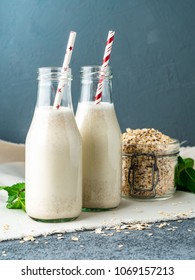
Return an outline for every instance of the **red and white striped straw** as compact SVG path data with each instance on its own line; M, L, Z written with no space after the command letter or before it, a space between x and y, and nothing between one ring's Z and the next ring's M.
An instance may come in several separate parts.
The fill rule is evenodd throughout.
M65 85L66 85L67 81L67 72L70 62L74 45L75 40L76 36L76 32L72 31L70 33L68 42L65 55L63 64L61 72L62 75L66 77L65 79L59 81L58 87L56 93L53 107L58 110L61 104L62 97Z
M95 97L95 104L101 103L100 102L102 98L102 95L103 81L108 65L110 58L111 54L112 46L114 39L115 32L113 31L109 31L107 39L106 46L105 50L102 64L100 72L101 76L99 80L97 89Z

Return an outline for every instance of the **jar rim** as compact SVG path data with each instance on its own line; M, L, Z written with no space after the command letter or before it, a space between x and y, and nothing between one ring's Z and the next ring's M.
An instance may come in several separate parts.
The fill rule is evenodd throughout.
M128 146L148 146L152 145L161 146L171 146L178 145L178 147L180 147L180 143L179 140L172 138L170 138L174 141L167 143L154 143L150 142L152 143L135 144L128 143ZM122 145L123 145L127 144L127 141L122 141Z
M178 155L180 151L180 142L176 139L172 139L173 141L169 143L165 144L167 143L160 144L162 143L156 143L130 144L126 142L122 141L122 149L123 149L122 153L123 157L125 155L130 155L142 153L153 153L157 156L171 156ZM132 152L131 150L132 148Z

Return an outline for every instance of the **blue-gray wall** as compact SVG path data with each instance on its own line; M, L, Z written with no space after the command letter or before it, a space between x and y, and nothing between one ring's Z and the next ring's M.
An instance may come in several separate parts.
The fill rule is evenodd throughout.
M74 108L75 110L80 90L80 79L79 75L80 65L101 64L108 30L115 30L116 34L110 64L113 69L114 76L113 81L113 98L122 132L127 127L135 128L154 127L181 141L186 140L188 145L195 145L195 7L195 0L42 0L0 0L0 139L12 141L17 143L25 141L26 134L31 120L36 100L37 76L37 68L43 66L61 66L70 29L77 31L77 36L71 64L73 71L74 79L72 89Z

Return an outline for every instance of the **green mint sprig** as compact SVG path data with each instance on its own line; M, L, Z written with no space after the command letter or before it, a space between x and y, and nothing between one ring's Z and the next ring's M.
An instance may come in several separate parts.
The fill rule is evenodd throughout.
M185 159L180 156L179 155L178 160L175 170L175 183L177 187L177 191L178 190L195 193L195 171L193 168L194 164L194 160L191 158L185 158Z
M21 209L25 211L25 183L18 183L11 186L4 186L0 187L0 190L4 190L7 191L8 195L8 197L6 207L9 209Z

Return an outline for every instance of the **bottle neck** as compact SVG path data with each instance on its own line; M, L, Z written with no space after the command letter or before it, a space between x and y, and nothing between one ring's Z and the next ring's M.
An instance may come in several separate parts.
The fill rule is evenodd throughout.
M98 84L101 78L103 78L102 91L102 97L101 102L105 102L112 103L112 78L111 67L107 67L107 69L105 73L101 73L101 66L85 66L81 68L81 89L80 102L95 101L96 91L97 93Z
M49 107L54 105L54 101L56 96L59 83L62 82L64 86L63 85L61 103L60 107L68 107L73 110L72 104L71 91L71 82L72 78L71 73L71 69L69 68L66 74L62 74L62 68L58 67L45 67L43 68L39 68L38 71L38 85L37 100L36 107L45 106Z

